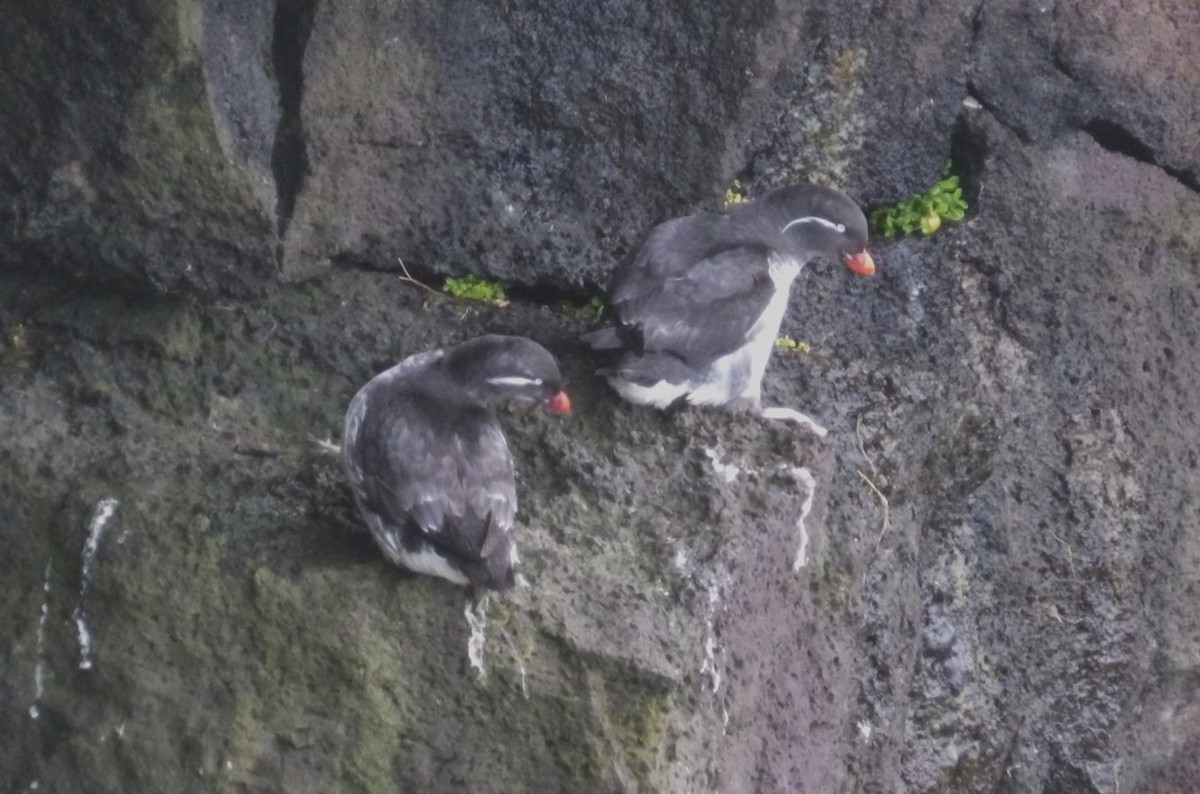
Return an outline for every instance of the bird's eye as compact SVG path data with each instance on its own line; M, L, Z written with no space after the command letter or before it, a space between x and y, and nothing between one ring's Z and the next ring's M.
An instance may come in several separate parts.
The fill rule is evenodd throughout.
M845 231L845 225L840 223L838 223L835 227L838 233L844 233Z

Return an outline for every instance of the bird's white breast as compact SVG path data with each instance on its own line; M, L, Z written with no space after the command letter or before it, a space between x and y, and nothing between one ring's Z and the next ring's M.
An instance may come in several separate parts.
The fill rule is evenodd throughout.
M741 348L715 361L710 365L705 380L701 383L692 384L687 399L692 405L722 405L734 399L745 398L757 403L761 393L761 382L787 307L791 284L800 271L802 263L792 258L773 256L769 260L769 273L775 288L770 300L747 336L747 341Z
M791 285L802 268L802 263L796 259L772 256L769 261L769 273L776 288L766 308L749 334L749 341L745 348L749 355L750 380L742 396L757 396L761 390L761 381L765 373L766 366L778 335L782 320L787 308Z
M738 399L746 399L757 405L761 392L761 382L787 307L791 285L804 264L795 258L772 255L768 261L768 272L774 286L772 296L747 335L745 343L736 350L712 362L701 376L682 383L674 383L664 380L646 387L617 377L610 377L609 382L622 397L634 403L665 408L684 396L689 404L701 406L721 406Z

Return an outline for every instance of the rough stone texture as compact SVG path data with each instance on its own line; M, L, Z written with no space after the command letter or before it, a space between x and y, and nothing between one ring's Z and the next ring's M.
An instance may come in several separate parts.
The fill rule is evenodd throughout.
M279 109L269 71L271 7L213 0L209 2L145 3L137 0L103 8L60 2L9 4L0 34L0 105L4 106L0 140L0 263L6 268L36 269L49 265L83 281L204 294L263 292L275 277L274 190L270 160Z
M754 34L771 20L764 2L721 2L652 8L634 0L614 2L536 3L503 7L489 2L458 2L450 13L439 4L371 8L333 4L320 6L305 59L304 119L310 168L286 242L288 273L303 273L330 257L348 257L393 267L400 256L427 271L489 273L507 280L552 282L560 290L604 281L613 249L628 248L664 208L675 210L725 189L713 160L728 146L755 54Z
M5 135L0 137L0 517L0 775L11 790L76 791L563 791L1191 793L1200 738L1200 558L1197 394L1200 390L1200 195L1196 194L1200 18L1187 4L993 3L978 7L912 2L681 7L650 17L616 2L567 11L460 3L451 14L413 6L205 3L92 12L24 4L0 33ZM972 216L930 238L877 243L878 278L857 280L826 260L802 273L784 331L814 349L776 355L766 381L767 403L807 408L832 429L825 443L792 429L706 413L661 414L621 405L590 373L595 364L572 339L595 318L551 299L597 281L655 219L716 202L735 174L754 193L809 173L876 203L925 189L951 155L967 184ZM520 543L531 587L482 601L441 582L399 575L359 529L335 460L323 449L355 388L400 356L486 332L527 333L560 356L578 410L567 419L517 410L502 417L520 469ZM424 276L473 270L535 286L505 308L455 303L385 272L401 256ZM89 520L103 497L121 501L84 577ZM77 616L89 630L94 665L82 671ZM275 278L277 222L285 274Z
M1200 43L1195 38L1200 26L1200 8L1188 0L1166 0L1149 4L1013 2L981 5L975 21L978 28L970 79L980 98L1022 134L1048 141L1067 128L1083 129L1105 147L1163 168L1193 189L1200 189Z

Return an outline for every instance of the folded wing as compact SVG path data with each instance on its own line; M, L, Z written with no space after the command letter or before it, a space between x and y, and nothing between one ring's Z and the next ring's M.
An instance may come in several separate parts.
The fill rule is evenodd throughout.
M627 269L615 287L610 302L626 336L637 339L643 352L669 352L697 367L744 346L775 291L768 264L770 251L761 244L745 243L711 250L682 272L663 275L669 269L653 261ZM642 250L643 258L653 256L656 248L648 243Z
M483 560L496 550L511 528L517 506L512 462L502 433L483 408L465 411L450 421L433 419L425 398L413 395L406 406L397 406L366 442L378 445L365 459L381 463L364 471L364 494L368 508L379 514L385 526L415 526L430 543L449 553L468 560Z

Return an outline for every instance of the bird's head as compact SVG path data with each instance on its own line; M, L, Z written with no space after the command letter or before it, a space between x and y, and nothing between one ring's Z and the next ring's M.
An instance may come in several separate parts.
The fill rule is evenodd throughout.
M867 219L853 200L839 191L815 185L802 184L785 188L772 192L756 202L767 219L775 224L781 232L807 255L828 254L840 254L849 269L860 275L869 276L875 273L875 264L867 250L868 232Z
M571 411L571 400L562 387L562 379L553 356L540 345L523 337L495 335L488 335L465 342L448 352L445 363L446 372L468 393L482 403L513 401L537 402L551 412L565 414Z

